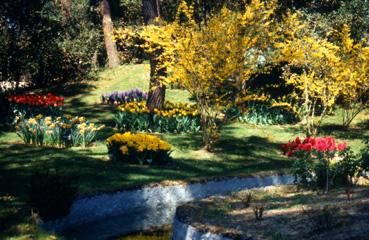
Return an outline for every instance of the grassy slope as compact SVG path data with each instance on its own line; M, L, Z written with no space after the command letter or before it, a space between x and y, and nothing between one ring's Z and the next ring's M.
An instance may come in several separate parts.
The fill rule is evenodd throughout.
M21 212L23 208L15 206L22 206L26 200L28 188L28 178L33 171L45 167L56 168L78 177L81 193L89 193L98 191L115 190L142 184L167 180L183 179L230 175L245 175L262 171L289 169L292 161L280 155L280 144L292 139L297 135L302 135L301 126L255 126L235 123L225 127L222 132L222 137L216 145L214 153L205 153L200 150L200 135L182 135L166 134L161 136L174 146L173 163L166 167L127 165L107 161L107 152L104 140L113 133L113 107L99 104L100 95L105 92L139 88L145 91L148 87L148 65L127 65L103 72L98 75L98 81L74 84L69 84L65 86L48 90L66 97L65 111L74 114L83 115L96 122L103 123L108 126L98 137L98 141L95 146L86 149L76 148L65 149L43 148L37 148L20 144L19 139L11 129L4 127L0 128L0 196L11 195L13 200L5 201L0 200L0 206L7 206L0 211L0 220L6 220L11 219L0 232L5 231L5 236L20 234L25 231L18 229L14 223L23 222L12 217L13 213ZM349 131L342 131L336 126L339 120L337 116L330 117L323 127L324 133L336 136L341 139L348 139L351 146L357 151L362 147L361 140L368 132L369 115L361 114L355 123L354 128ZM188 95L184 91L168 89L167 94L167 99L173 101L188 101Z

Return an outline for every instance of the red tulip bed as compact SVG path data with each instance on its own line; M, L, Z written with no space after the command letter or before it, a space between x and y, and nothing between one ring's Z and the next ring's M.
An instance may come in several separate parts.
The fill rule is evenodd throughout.
M39 114L46 114L55 115L59 113L64 103L64 97L57 96L51 93L47 93L46 95L36 94L15 95L8 97L8 102L9 100L11 110L14 115L22 114L28 116L33 116Z

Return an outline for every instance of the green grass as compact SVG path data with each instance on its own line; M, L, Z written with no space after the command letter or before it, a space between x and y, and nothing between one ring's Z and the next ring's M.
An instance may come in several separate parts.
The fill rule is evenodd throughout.
M229 125L223 128L220 139L215 145L215 152L207 153L201 150L201 138L199 134L162 134L161 136L172 144L174 149L172 163L165 167L129 165L108 161L107 151L104 140L114 132L113 125L113 115L114 107L100 104L100 97L102 93L137 88L144 90L148 89L148 65L139 65L126 65L99 73L98 80L67 84L63 86L46 90L65 96L66 100L64 111L76 115L82 115L95 122L106 124L107 128L99 134L98 140L94 146L86 149L78 148L61 149L51 148L41 148L23 145L12 128L8 126L0 126L0 196L11 196L12 201L0 201L0 223L4 220L5 224L0 224L0 239L32 232L33 224L28 224L30 212L26 204L29 187L29 177L34 171L44 168L56 168L72 176L77 177L81 194L90 194L102 191L112 191L165 180L180 180L206 178L221 176L249 175L269 171L287 171L291 166L292 160L281 155L280 145L299 135L303 137L302 126L298 125L276 126L257 126L235 123ZM363 145L361 141L368 134L369 124L368 112L359 115L352 129L344 131L339 126L339 114L328 119L322 128L322 135L332 135L340 139L346 139L357 153ZM166 98L173 101L189 101L187 92L168 89ZM31 229L25 230L19 226L27 226Z

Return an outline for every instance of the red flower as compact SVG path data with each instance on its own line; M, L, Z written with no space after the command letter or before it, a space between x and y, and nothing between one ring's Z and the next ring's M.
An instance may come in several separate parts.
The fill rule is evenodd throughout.
M347 148L347 144L345 143L341 143L337 145L336 141L333 137L329 136L321 138L306 137L302 142L298 136L294 141L290 141L286 144L282 145L283 150L283 154L287 155L288 156L293 156L294 152L302 151L311 152L313 149L319 152L338 151L342 151L346 149Z
M341 151L345 150L347 147L347 143L343 142L343 143L338 144L338 150Z
M53 93L49 93L46 95L37 95L33 94L21 95L11 96L8 98L9 102L13 102L17 104L46 107L51 106L56 106L60 107L63 105L64 99L63 97L58 97L52 94Z

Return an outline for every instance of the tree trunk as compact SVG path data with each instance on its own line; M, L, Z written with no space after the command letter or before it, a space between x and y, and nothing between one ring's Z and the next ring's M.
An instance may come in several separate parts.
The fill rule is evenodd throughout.
M109 4L108 0L103 0L102 3L102 15L103 19L102 19L104 38L105 44L108 60L108 64L109 68L112 68L118 66L120 62L118 55L117 47L115 42L113 41L112 37L113 29L113 25L111 17L111 13Z
M61 0L61 11L64 18L64 24L68 24L71 17L72 0Z
M155 54L151 54L149 58L150 58L150 81L147 105L150 111L153 112L155 108L158 109L163 109L164 105L165 97L165 93L166 87L162 84L160 80L159 81L160 76L165 76L166 73L164 69L157 70L157 67L159 63L157 59ZM143 18L146 25L154 23L155 18L160 17L160 10L159 0L142 0L142 6Z
M142 10L144 22L146 25L151 24L152 24L155 19L155 18L160 17L160 5L159 0L142 0Z

